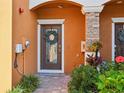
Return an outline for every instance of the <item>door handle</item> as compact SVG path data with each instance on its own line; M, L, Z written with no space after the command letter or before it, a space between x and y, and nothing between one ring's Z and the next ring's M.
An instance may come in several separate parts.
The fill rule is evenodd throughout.
M61 53L61 45L59 43L58 48L59 53Z
M59 43L58 47L61 48L61 45Z

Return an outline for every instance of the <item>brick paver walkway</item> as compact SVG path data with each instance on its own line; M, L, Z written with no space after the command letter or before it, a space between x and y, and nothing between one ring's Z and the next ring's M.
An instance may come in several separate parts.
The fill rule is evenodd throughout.
M68 93L68 89L67 85L69 80L70 80L70 76L62 74L50 74L52 75L48 74L43 74L39 75L42 81L41 85L39 87L34 93Z

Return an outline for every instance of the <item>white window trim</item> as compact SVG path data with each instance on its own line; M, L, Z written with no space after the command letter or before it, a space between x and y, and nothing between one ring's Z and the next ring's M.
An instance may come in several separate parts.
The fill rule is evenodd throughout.
M39 24L64 24L65 19L43 19L41 20L37 20Z
M38 73L64 73L64 23L65 19L41 19L37 20L38 23L37 30L38 28L37 32L38 30L37 35L38 33L37 37L38 36L37 40L38 38L37 42L38 40L38 49L37 50L38 56L37 60L38 58L38 63L37 67L39 67L37 69ZM61 49L62 53L62 62L61 60L62 64L61 66L63 66L61 68L63 69L59 70L50 70L46 69L44 70L40 69L41 62L40 61L40 56L41 58L40 51L40 47L41 49L40 43L40 39L41 35L40 37L41 30L41 26L40 25L43 24L61 24L62 26L62 51Z
M124 24L124 17L119 17L117 18L112 18L112 61L116 60L115 59L115 46L116 48L115 41L115 23L122 23L123 22Z
M112 23L112 61L114 61L115 57L115 23Z
M124 18L122 17L118 17L120 18L112 18L112 22L115 23L119 23L124 22Z

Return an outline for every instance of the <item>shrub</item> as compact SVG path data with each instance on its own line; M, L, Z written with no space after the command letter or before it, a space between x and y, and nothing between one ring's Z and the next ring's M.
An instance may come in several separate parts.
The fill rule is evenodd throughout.
M117 62L102 62L102 63L96 66L96 67L92 65L82 66L78 68L74 69L74 70L71 76L72 78L68 84L69 89L69 93L124 93L124 62L119 63Z
M20 83L18 84L22 87L21 88L25 90L24 93L31 93L39 86L39 82L40 82L38 78L39 77L37 77L33 75L26 75L28 76L23 76L23 78L22 78Z
M99 93L124 93L124 72L123 71L119 71L115 70L111 69L113 70L107 71L106 70L105 74L100 74L97 80L97 83L96 83L98 87Z
M24 88L23 90L20 85L18 85L10 91L6 92L9 93L23 93L24 92Z
M107 71L108 71L112 69L116 69L116 67L114 63L113 62L109 62L103 61L101 64L97 65L97 67L96 68L99 74L103 74Z
M27 76L23 76L19 84L14 88L12 90L7 92L8 93L31 93L39 86L40 82L39 78L33 75L25 75Z
M124 93L124 63L115 63L113 64L107 63L108 68L109 67L106 71L105 69L104 72L100 73L97 79L96 86L97 84L97 88L99 91L99 93Z
M68 84L69 89L69 93L95 93L96 91L96 85L95 84L97 76L97 72L95 68L94 70L94 67L88 65L86 66L82 66L78 68L76 68L73 72L71 76L72 78L70 82Z
M114 63L117 65L115 65L117 70L119 70L124 71L124 63Z

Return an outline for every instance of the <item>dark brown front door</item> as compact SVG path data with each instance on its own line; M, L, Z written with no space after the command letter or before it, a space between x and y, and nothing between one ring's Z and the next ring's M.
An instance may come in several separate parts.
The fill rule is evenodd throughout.
M124 56L124 23L116 23L115 26L115 46L116 44L115 51L115 57L118 56Z
M50 70L61 70L61 50L62 44L61 46L62 41L61 43L62 39L61 41L62 36L61 33L62 33L61 29L61 25L41 25L41 69Z

